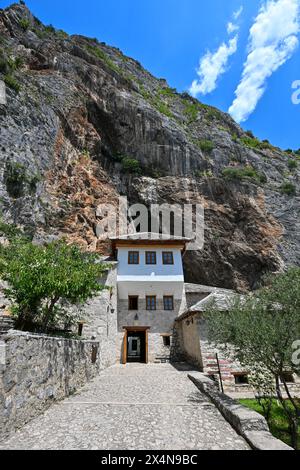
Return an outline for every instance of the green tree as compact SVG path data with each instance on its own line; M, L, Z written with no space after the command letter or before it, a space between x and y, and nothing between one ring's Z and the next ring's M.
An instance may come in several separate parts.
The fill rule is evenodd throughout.
M300 338L300 268L292 268L287 272L267 279L263 287L245 298L237 298L229 304L227 313L217 311L213 305L208 315L208 328L210 340L219 345L227 354L231 353L239 362L253 374L257 374L257 370L266 370L265 387L269 384L268 374L272 374L277 397L283 408L289 423L293 447L297 448L298 428L300 421L300 402L292 396L286 378L286 372L300 374L300 364L295 359L295 345ZM284 399L281 387L282 383L288 399ZM260 389L264 388L260 377Z
M68 245L63 241L56 241L44 246L36 245L21 238L15 238L6 246L0 247L0 277L8 283L9 287L6 291L6 295L14 302L14 311L16 318L16 327L20 329L38 329L45 332L52 328L67 324L71 325L74 320L63 307L63 303L76 304L82 303L104 288L99 281L106 268L100 263L96 255L82 252L77 246Z

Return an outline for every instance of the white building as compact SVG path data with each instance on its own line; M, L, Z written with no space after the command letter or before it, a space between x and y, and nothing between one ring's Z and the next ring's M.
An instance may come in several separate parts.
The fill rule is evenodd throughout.
M181 237L170 238L159 235L146 233L135 234L112 239L113 250L118 263L117 275L118 334L120 345L122 363L134 361L149 362L165 360L169 360L174 350L174 339L172 338L175 319L185 310L186 306L184 287L184 277L182 261L182 256L189 240Z

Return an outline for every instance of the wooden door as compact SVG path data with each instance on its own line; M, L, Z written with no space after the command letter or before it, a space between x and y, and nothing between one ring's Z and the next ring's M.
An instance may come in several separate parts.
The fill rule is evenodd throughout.
M125 330L123 344L123 355L122 362L123 364L127 364L127 338L128 334L127 330Z
M146 330L145 333L145 361L147 365L148 363L148 330Z

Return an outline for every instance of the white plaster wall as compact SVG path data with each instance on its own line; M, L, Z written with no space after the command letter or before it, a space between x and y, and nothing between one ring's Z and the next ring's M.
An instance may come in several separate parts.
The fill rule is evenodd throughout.
M136 247L134 246L130 248L126 247L122 247L118 249L118 281L122 281L121 276L159 276L170 277L175 276L179 278L175 280L183 281L184 278L182 262L181 249L174 247L166 247L158 248L149 246L150 247ZM139 251L140 255L139 265L128 265L128 251ZM157 265L147 265L145 259L145 251L155 251L157 255ZM167 251L173 252L174 264L172 265L163 265L162 260L162 252Z

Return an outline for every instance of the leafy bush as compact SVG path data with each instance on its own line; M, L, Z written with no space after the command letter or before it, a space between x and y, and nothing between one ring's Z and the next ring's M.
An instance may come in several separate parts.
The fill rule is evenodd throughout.
M201 178L211 178L213 177L213 173L212 170L208 170L200 171L202 170L198 170L195 172L195 176Z
M99 59L103 62L110 68L116 72L118 73L122 73L122 72L119 68L109 57L103 50L96 46L88 45L86 45L86 50L95 57Z
M30 21L28 19L22 18L19 22L20 27L24 30L22 31L26 31L28 30L30 25Z
M159 94L166 97L174 98L177 91L175 88L166 87L159 90L158 93Z
M12 162L7 162L4 173L4 178L8 193L12 197L16 199L23 196L26 188L30 193L34 193L36 189L36 186L40 178L38 175L30 175L27 171L25 166L20 163Z
M295 342L299 340L300 334L300 268L290 268L288 271L265 279L263 287L247 296L242 297L234 297L229 301L225 312L220 310L212 303L210 311L206 313L209 340L218 345L222 351L233 359L238 360L242 367L256 377L260 375L265 381L266 387L270 382L270 375L278 402L281 406L288 424L292 446L296 448L299 441L300 413L300 400L294 400L293 394L285 375L287 371L299 375L300 371L300 365L295 358L294 352L296 351ZM288 400L284 399L279 382L283 384Z
M204 152L206 152L211 153L214 148L214 143L209 140L207 140L203 139L205 140L199 140L195 141L195 144Z
M294 160L290 159L289 161L288 159L288 167L291 171L297 168L298 166L298 164L296 160Z
M290 182L286 182L282 184L280 188L281 193L284 194L291 196L296 194L296 188L294 184Z
M16 78L14 77L10 74L6 74L4 77L4 81L6 85L10 88L14 90L18 93L20 91L21 87Z
M222 172L223 176L229 179L242 180L248 179L258 181L256 182L265 183L266 181L266 177L262 174L257 172L253 167L249 166L245 167L229 167L225 168Z
M245 136L240 139L240 140L244 145L250 148L261 148L261 143L257 138L253 138L248 136Z
M16 327L20 329L37 329L46 332L53 327L67 324L71 325L73 320L69 313L62 308L62 301L71 304L84 303L87 299L103 289L98 280L105 269L98 261L95 255L84 253L76 246L70 246L61 241L51 243L46 246L34 245L26 240L14 240L6 247L0 246L0 277L10 285L5 294L14 302L14 313L16 317Z
M132 174L141 174L141 170L139 161L135 159L128 157L123 157L122 160L122 166L125 172Z
M0 73L3 73L4 74L8 72L8 66L7 61L4 57L0 57Z
M198 104L194 103L188 103L190 104L186 104L184 111L184 115L187 117L189 122L191 123L196 121L198 117L199 112L199 108Z
M56 31L53 25L51 24L46 26L45 25L45 30L46 32L51 34L55 34Z

